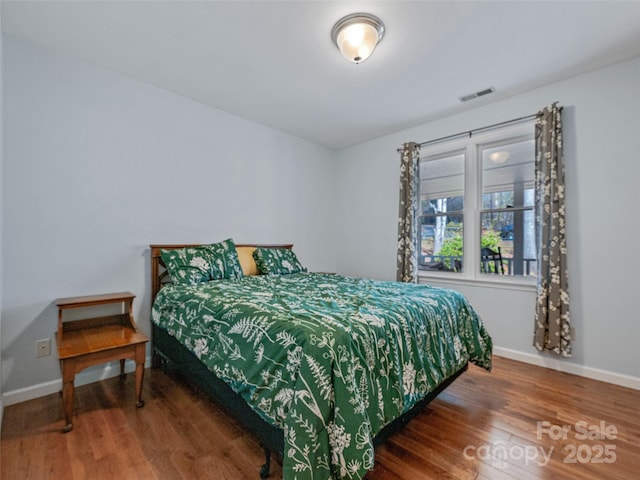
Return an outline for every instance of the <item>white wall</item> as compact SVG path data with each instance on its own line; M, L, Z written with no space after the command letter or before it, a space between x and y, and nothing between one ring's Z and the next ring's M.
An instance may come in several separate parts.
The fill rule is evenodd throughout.
M3 220L2 389L5 394L60 380L56 354L42 358L35 357L35 340L52 337L57 327L56 297L129 290L137 296L134 307L141 330L149 332L149 266L148 247L149 243L212 242L232 237L238 242L293 243L302 262L312 270L335 271L335 258L330 225L335 210L330 193L334 176L334 153L316 145L87 64L68 59L5 36L4 80L5 84L4 125L5 154L2 193Z
M640 235L640 222L630 206L637 205L640 143L637 114L640 110L640 59L578 77L343 150L337 153L155 88L5 37L4 42L3 157L0 161L0 194L2 198L0 307L2 392L18 399L21 392L60 381L56 356L35 359L35 340L52 336L56 328L55 297L127 290L137 295L135 311L142 330L149 330L149 243L217 241L232 236L239 242L293 242L303 262L313 269L384 279L395 279L399 146L408 140L421 141L532 113L556 99L564 105L568 201L568 233L573 321L578 333L570 366L640 379L640 324L635 306L640 258L631 247ZM532 358L548 359L531 348L533 294L528 291L452 285L466 294L484 319L498 347Z
M3 196L3 179L2 179L4 151L3 132L3 68L3 38L0 33L0 345L2 345L2 287L3 267L2 262L3 214L3 209L5 204ZM0 429L2 425L3 407L2 382L0 380ZM2 356L0 353L0 375L2 371ZM2 8L0 8L0 25L2 21Z
M574 357L568 361L568 370L578 372L585 369L597 378L598 372L620 377L621 382L640 386L640 324L637 305L640 268L640 257L634 248L640 235L640 216L637 212L640 174L640 58L631 61L544 87L463 113L399 132L340 151L337 166L339 216L337 220L340 243L337 260L339 273L383 279L395 279L395 263L399 177L399 154L395 151L406 141L423 141L534 113L557 99L564 107L564 129L567 195L568 254L572 316L577 335L574 344ZM456 284L454 287L466 294L482 316L500 351L543 363L555 362L555 357L538 354L532 345L534 293Z

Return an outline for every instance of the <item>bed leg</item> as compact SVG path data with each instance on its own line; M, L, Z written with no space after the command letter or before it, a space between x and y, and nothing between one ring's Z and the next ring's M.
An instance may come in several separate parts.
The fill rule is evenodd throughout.
M168 358L158 350L154 348L152 359L152 368L161 368L165 375L168 371Z
M161 358L158 353L157 349L153 348L152 355L152 368L159 368L161 365Z
M265 447L262 448L264 448L265 456L265 464L261 467L260 472L260 478L264 479L269 477L270 473L271 451L271 450Z

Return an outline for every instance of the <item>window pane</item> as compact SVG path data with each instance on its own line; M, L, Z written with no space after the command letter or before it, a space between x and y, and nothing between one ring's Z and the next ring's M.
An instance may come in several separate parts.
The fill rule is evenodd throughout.
M505 275L535 276L537 272L535 240L535 228L534 213L532 209L525 210L490 212L481 212L481 248L488 248L501 254L503 270ZM495 261L487 262L481 264L481 273L494 273L496 265Z
M420 218L420 245L419 268L425 270L443 270L461 272L463 264L463 214L453 214L451 215L425 215Z
M482 159L482 206L484 210L490 209L529 206L533 205L534 171L534 140L528 140L520 142L505 144L495 147L481 149ZM530 196L525 193L531 191Z
M482 163L482 206L480 215L481 223L481 252L480 271L485 274L502 273L506 275L531 276L536 274L536 264L534 243L535 227L533 215L534 193L534 140L530 140L506 142L500 145L480 148Z
M432 270L461 271L463 263L462 251L463 239L464 180L464 168L465 156L461 153L450 153L443 156L426 157L422 160L420 166L420 214L420 239L419 267L424 270Z
M459 154L436 159L426 159L421 162L420 167L421 182L420 186L421 200L421 207L423 214L452 212L457 211L462 211L464 207L464 154Z

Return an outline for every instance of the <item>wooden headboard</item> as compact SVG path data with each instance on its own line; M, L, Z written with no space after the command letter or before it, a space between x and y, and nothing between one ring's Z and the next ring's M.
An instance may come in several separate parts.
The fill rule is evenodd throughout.
M152 292L151 301L152 305L157 294L165 283L170 281L168 273L161 258L161 250L171 250L184 248L201 246L207 244L150 244L151 254L151 278ZM281 248L292 249L293 244L236 244L236 247L251 247L274 248Z

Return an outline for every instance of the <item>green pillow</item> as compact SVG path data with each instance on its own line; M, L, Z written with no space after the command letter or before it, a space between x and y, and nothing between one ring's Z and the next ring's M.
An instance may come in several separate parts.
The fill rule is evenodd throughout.
M211 279L237 279L243 277L243 272L239 260L235 244L231 238L227 240L207 246L210 252L211 258Z
M195 284L209 281L211 278L211 254L208 246L201 246L170 250L161 250L161 258L173 282L187 284Z
M300 263L296 255L292 250L283 248L263 248L259 247L252 253L261 274L290 274L308 271Z

